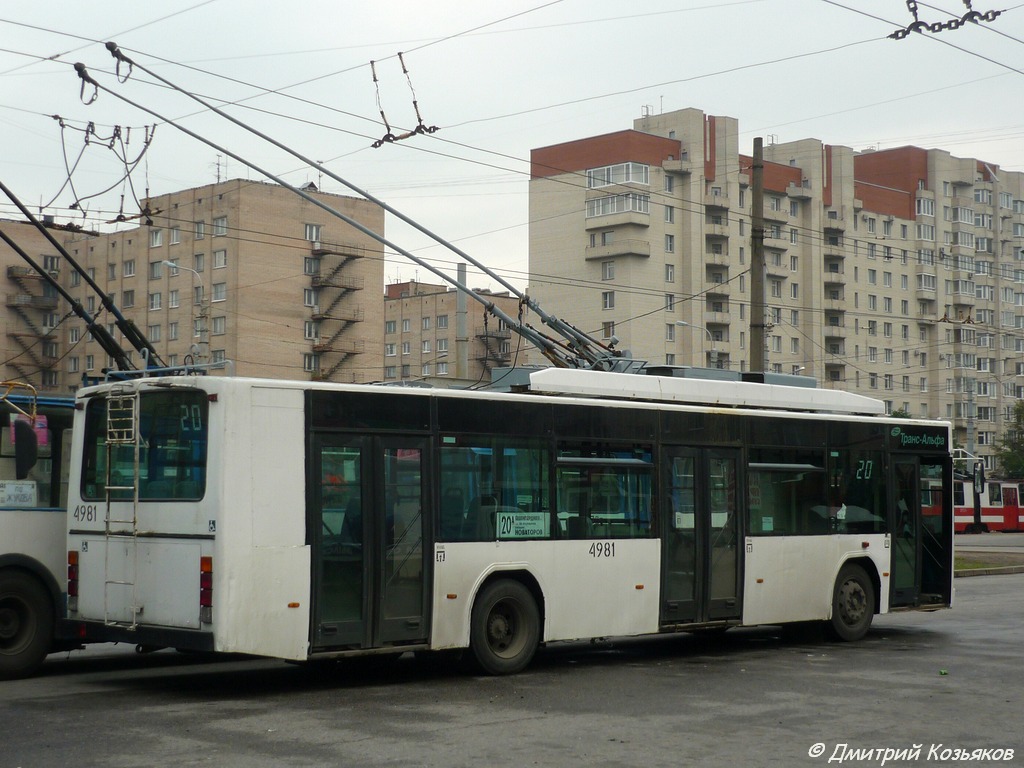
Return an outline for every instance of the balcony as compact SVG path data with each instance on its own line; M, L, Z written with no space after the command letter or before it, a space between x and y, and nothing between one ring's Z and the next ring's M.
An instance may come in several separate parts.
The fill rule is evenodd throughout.
M848 328L844 325L833 325L829 324L824 326L823 331L823 335L826 340L826 344L830 340L844 340L849 337Z
M705 194L702 201L705 207L728 209L731 205L730 199L728 196L721 194Z
M786 193L790 199L805 200L810 200L813 196L811 186L809 180L804 179L801 184L790 183L787 188Z
M585 260L599 260L617 257L630 256L647 257L651 255L650 241L637 239L625 239L618 241L614 241L605 245L589 246L585 248Z
M846 286L846 278L844 272L826 270L822 277L826 290L829 286L836 287Z
M585 230L601 230L619 226L632 225L650 227L650 214L636 211L623 211L589 217L585 221Z
M365 348L365 342L361 340L350 340L337 339L328 343L318 343L313 345L313 351L320 354L325 353L333 353L356 354L364 352Z
M822 221L822 225L825 230L838 231L846 231L846 220L837 212L831 211L827 211L826 216ZM834 217L829 214L836 213Z
M727 326L731 320L730 313L727 311L705 311L703 314L703 324L706 326L711 326L716 325Z
M692 174L694 162L689 159L688 155L684 155L681 159L675 160L667 160L662 163L662 167L665 172L670 173Z
M31 279L40 280L42 279L42 275L34 269L27 267L10 265L7 269L7 277L13 279Z

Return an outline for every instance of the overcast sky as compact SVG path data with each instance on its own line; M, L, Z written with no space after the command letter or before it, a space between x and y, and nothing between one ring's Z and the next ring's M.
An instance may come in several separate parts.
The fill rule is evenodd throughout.
M230 177L262 177L156 118L102 91L92 105L84 104L73 62L83 62L99 83L298 185L312 180L329 192L347 191L279 150L227 123L139 71L120 84L103 41L115 41L134 59L186 90L234 105L231 113L383 199L522 286L527 270L529 152L533 148L629 128L645 108L657 112L693 107L740 120L740 152L749 152L755 135L782 142L810 137L856 149L910 145L941 148L1014 170L1024 170L1024 2L973 0L974 11L1005 10L995 21L896 41L886 36L914 20L904 0L644 0L632 4L602 0L458 0L367 2L328 0L166 0L162 3L52 1L44 3L5 3L0 13L0 178L32 207L47 203L57 219L109 230L125 193L125 214L138 213L121 161L97 138L84 148L82 128L92 120L100 137L110 136L113 126L131 127L128 157L139 154L146 125L158 124L150 149L131 176L137 195L173 192ZM455 269L449 253L389 218L388 238L445 269ZM369 145L384 133L377 98L395 134L416 125L410 80L425 124L439 130L375 149ZM967 12L962 1L917 2L921 21L944 21ZM400 259L388 260L386 281L435 278ZM65 155L89 218L68 209L75 196L68 185ZM3 199L0 216L15 217L14 208ZM395 54L403 51L408 80ZM499 287L479 277L473 286ZM376 61L376 87L369 61Z

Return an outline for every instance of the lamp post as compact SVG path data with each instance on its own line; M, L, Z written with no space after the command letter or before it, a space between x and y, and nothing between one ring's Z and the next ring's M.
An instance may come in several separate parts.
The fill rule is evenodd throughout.
M200 363L208 362L209 356L208 325L207 299L201 274L195 269L182 266L170 260L163 260L161 263L176 271L183 269L192 273L198 281L200 289L198 323L198 328L194 328L198 333L200 341L198 347L194 344L191 351ZM196 318L193 314L193 324Z
M681 321L676 321L676 325L682 327L689 327L702 330L706 333L711 344L711 352L710 359L712 367L717 367L717 351L714 346L714 337L706 327L680 320ZM701 349L703 359L703 341Z

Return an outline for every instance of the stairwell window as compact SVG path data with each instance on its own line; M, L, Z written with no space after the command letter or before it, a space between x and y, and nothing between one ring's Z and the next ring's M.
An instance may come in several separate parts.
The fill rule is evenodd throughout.
M212 287L212 301L217 302L226 300L226 283L222 282L223 283L214 283Z
M220 316L212 318L211 334L216 335L224 335L226 332L226 316Z
M152 248L159 247L163 244L162 229L151 229L149 233L149 246Z
M615 291L606 291L602 293L602 308L605 310L614 309L615 305Z
M217 250L213 252L213 268L216 269L225 268L227 265L227 250Z
M127 308L135 307L134 306L135 293L134 290L124 290L122 296L122 307Z
M305 240L313 242L321 240L321 232L322 228L321 225L315 224L307 224L305 226Z
M303 370L307 372L315 372L319 370L319 356L314 353L305 353L303 356Z
M222 216L213 219L212 226L213 224L213 236L226 236L228 232L228 221L227 217Z
M162 294L159 292L149 293L149 310L157 310L161 309L162 305Z

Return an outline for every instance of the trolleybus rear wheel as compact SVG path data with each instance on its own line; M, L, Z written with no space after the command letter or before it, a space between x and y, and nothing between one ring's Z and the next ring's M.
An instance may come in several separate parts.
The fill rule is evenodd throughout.
M540 621L538 608L533 596L525 586L515 580L506 579L493 582L484 588L474 603L471 622L471 648L476 662L485 672L495 675L515 674L525 668L532 660L539 642L540 632Z

